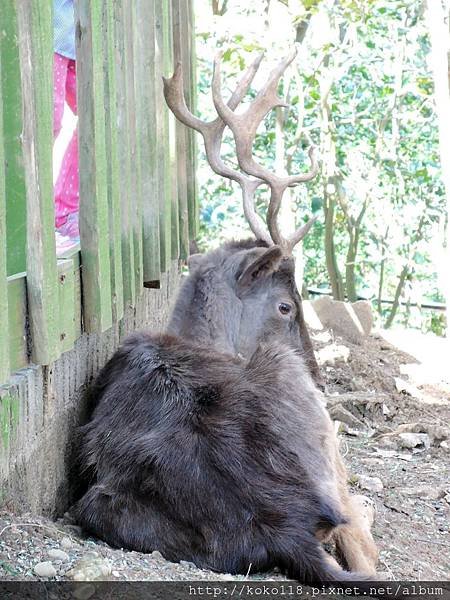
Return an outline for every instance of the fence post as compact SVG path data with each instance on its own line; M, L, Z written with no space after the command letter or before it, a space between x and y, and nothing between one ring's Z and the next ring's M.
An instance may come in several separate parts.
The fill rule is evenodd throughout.
M33 362L48 364L57 358L59 351L59 335L57 272L55 244L52 169L52 117L53 113L52 92L52 62L53 58L52 41L52 2L31 2L19 0L17 6L23 113L23 132L22 141L25 172L27 207L27 291L31 330Z
M8 307L7 265L6 263L7 259L6 246L7 241L6 232L6 206L5 183L4 155L3 134L3 106L1 84L0 87L0 330L2 338L0 345L0 385L6 380L9 375L10 370L9 357L9 330ZM0 54L0 83L2 75L1 54Z
M82 265L84 327L87 332L104 331L112 326L111 288L107 184L103 55L104 23L102 19L102 3L88 0L79 0L76 5L77 85L78 106L80 193L80 230Z
M144 286L153 287L158 285L161 273L160 268L160 249L157 160L158 148L157 130L155 116L156 93L155 56L155 0L136 0L135 59L135 78L137 130L141 177L143 248L143 274Z
M165 142L158 144L158 192L160 211L160 250L161 270L165 272L170 265L171 255L171 187L170 158L168 150L168 108L164 100L162 76L172 74L167 72L167 64L164 59L168 41L166 29L169 25L167 0L156 0L155 58L156 97L155 110L157 129L157 139Z
M109 242L110 248L111 276L112 308L112 317L115 322L122 318L124 307L121 236L121 219L120 176L118 137L117 84L116 62L114 45L115 41L114 10L113 4L115 0L103 0L104 21L106 26L104 44L105 49L104 58L105 98L106 133L106 148L109 148L109 159L107 163L109 223L110 238Z
M0 50L2 57L2 77L0 81L3 98L3 131L5 156L9 157L5 165L7 244L7 275L13 275L26 270L26 194L21 142L22 124L21 76L19 54L19 40L17 26L17 0L2 0L0 12Z

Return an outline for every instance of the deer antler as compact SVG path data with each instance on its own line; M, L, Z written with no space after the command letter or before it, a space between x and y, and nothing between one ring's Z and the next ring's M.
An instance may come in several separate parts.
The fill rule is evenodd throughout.
M172 78L163 78L165 99L168 105L177 118L183 123L201 133L204 140L206 154L209 163L214 172L239 183L242 190L244 214L255 236L271 244L272 240L265 228L264 223L256 212L253 199L256 189L265 182L261 179L248 177L244 174L231 168L224 163L220 156L220 152L223 133L226 125L219 116L211 122L204 122L191 113L186 104L184 96L182 71L181 64L178 63ZM262 52L248 68L239 82L228 103L230 109L236 108L246 93L257 71L263 57Z
M277 96L277 88L280 77L296 55L296 49L272 70L266 83L244 113L236 114L234 110L244 97L260 65L263 55L259 55L246 71L241 79L227 104L223 100L221 93L220 66L220 54L215 58L212 84L213 100L219 116L214 121L204 122L193 115L187 107L184 98L181 65L177 65L174 75L169 79L164 79L164 92L167 103L178 119L186 125L200 132L204 139L207 158L213 170L218 174L238 182L242 188L245 217L257 238L280 245L286 254L290 254L294 246L306 235L316 219L311 219L285 239L279 231L277 219L283 195L287 187L313 179L318 171L318 165L314 157L314 147L310 148L309 153L311 168L309 172L296 175L280 176L271 172L255 162L252 156L252 147L258 126L268 112L276 106L288 106ZM220 157L221 140L226 125L230 128L235 139L238 163L246 175L227 166ZM256 212L254 204L254 194L257 188L265 182L272 190L267 215L268 234L262 220Z

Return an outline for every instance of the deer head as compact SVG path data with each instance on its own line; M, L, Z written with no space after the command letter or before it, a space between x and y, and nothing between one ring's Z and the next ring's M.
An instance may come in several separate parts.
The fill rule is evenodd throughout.
M308 232L315 219L310 220L290 235L282 236L277 219L284 193L287 188L314 178L318 170L312 147L309 152L311 166L309 172L296 175L281 176L266 169L256 162L252 155L252 147L258 126L268 112L275 107L286 105L276 94L281 75L296 56L295 50L274 68L261 90L242 115L234 112L246 93L261 63L262 54L258 56L245 72L228 102L224 103L221 92L220 69L220 56L215 58L212 85L213 102L219 115L213 121L205 122L191 113L186 104L183 91L182 67L178 64L172 77L164 80L164 92L167 104L181 122L199 132L203 136L208 162L215 173L237 182L242 190L244 214L257 240L253 243L231 243L203 257L196 257L190 266L190 276L183 286L169 326L169 332L206 343L231 354L249 356L259 343L278 338L302 352L316 383L322 386L322 381L303 316L301 301L295 282L295 270L292 255L293 248ZM232 131L236 146L237 159L241 171L233 169L224 163L220 155L222 139L226 125ZM264 184L271 188L266 225L256 211L254 196L257 188Z

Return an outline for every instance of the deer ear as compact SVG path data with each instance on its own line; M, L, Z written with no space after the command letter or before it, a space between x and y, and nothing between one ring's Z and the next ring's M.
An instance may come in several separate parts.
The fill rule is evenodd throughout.
M282 257L282 251L278 246L274 246L268 249L248 266L238 278L237 282L239 291L243 291L249 289L257 282L270 275L279 268Z
M196 254L191 254L187 259L187 265L190 272L194 271L200 264L202 260L203 256L203 254L199 253L194 253Z

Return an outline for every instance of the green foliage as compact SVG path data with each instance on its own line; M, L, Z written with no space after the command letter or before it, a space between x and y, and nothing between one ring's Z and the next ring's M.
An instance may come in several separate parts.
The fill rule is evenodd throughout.
M322 174L313 182L295 189L294 198L299 222L312 213L321 217L302 245L305 261L304 279L307 286L329 287L330 281L325 260L323 211L330 166L327 145L330 135L336 151L331 173L340 181L341 197L336 196L335 218L333 235L337 264L345 278L350 229L364 212L358 228L359 241L354 271L357 293L376 300L382 275L381 297L394 298L402 269L407 265L407 275L400 299L406 302L438 301L442 296L435 267L444 239L445 201L437 149L438 134L433 102L433 85L427 62L429 44L421 14L421 0L342 0L330 3L325 0L270 1L268 13L264 3L231 2L224 16L209 20L206 0L198 1L198 45L200 97L199 108L203 118L215 117L210 96L211 60L217 48L223 48L223 77L226 93L230 93L241 71L262 47L267 50L267 61L272 63L289 50L295 41L298 27L308 26L296 62L298 75L292 67L285 75L282 90L292 107L285 113L283 134L291 172L306 170L307 154L302 146L306 135L319 147L322 155ZM208 166L202 160L200 171L202 202L202 244L208 248L224 239L249 233L242 215L240 191L234 184L212 176ZM255 158L265 166L273 168L275 157L275 118L271 113L260 127L254 146ZM435 314L399 307L398 322L425 327L441 334L445 326L442 313ZM223 157L235 166L235 148L229 136L222 146ZM260 190L257 197L257 205L263 217L268 200L267 191ZM379 318L384 322L391 307L383 303ZM262 75L255 80L256 90L264 79Z

